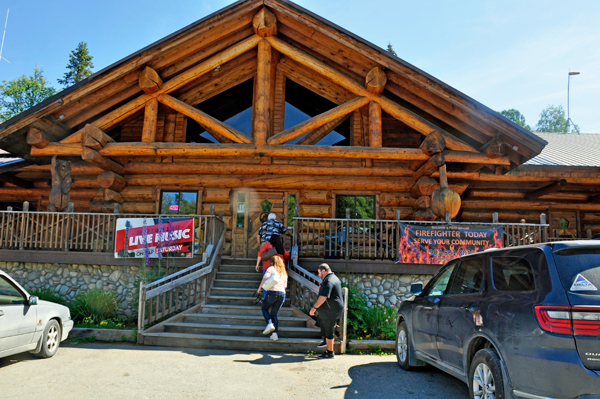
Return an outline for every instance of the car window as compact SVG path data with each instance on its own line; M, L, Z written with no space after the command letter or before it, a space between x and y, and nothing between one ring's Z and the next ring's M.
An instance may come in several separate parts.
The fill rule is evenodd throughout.
M439 296L444 295L451 275L457 263L453 263L446 268L438 274L430 284L428 284L424 291L423 296Z
M531 265L525 258L509 257L494 257L492 260L492 272L493 284L496 289L500 291L531 291L535 290L535 284Z
M15 304L23 304L25 299L19 291L15 288L2 276L0 276L0 305Z
M455 274L447 293L448 295L453 294L461 294L478 293L481 291L483 279L483 264L484 258L478 257L462 261Z
M556 251L553 254L561 281L564 287L570 292L587 295L600 295L600 247L595 247L583 248L567 248Z

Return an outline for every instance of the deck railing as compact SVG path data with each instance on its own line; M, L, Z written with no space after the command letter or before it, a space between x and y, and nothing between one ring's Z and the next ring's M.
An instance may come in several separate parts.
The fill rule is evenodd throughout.
M300 257L347 259L397 260L400 237L399 223L429 226L439 224L448 224L444 222L423 222L407 220L332 219L294 217L294 245L298 247L298 253ZM503 247L519 246L548 241L548 225L544 223L537 224L517 223L459 223L453 222L452 225L463 226L471 225L484 226L503 226Z
M289 289L291 305L299 309L308 314L318 297L319 287L322 281L319 277L315 275L291 261L288 266L287 271L289 279ZM342 318L337 330L337 334L340 341L340 352L345 354L347 343L347 324L348 302L348 290L345 286L343 289L344 308ZM297 247L292 247L292 259L297 259Z
M156 281L146 284L143 280L140 284L139 295L138 324L138 332L143 332L146 326L164 318L189 308L205 301L219 266L226 233L225 224L219 219L213 218L213 231L216 238L214 244L209 244L203 256L203 261ZM140 333L138 339L139 344L143 338Z
M201 255L208 245L215 244L218 237L217 233L213 226L218 217L211 215L194 215L186 216L142 214L111 214L89 213L37 212L15 211L0 211L0 249L27 250L56 250L82 252L113 252L115 248L115 239L116 221L120 218L138 218L161 219L163 223L183 218L194 218L195 237L194 254Z

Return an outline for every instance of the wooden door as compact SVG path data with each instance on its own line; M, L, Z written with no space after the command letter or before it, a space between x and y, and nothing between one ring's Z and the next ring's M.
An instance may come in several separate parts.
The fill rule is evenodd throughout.
M251 258L256 258L259 247L256 237L263 221L266 221L269 213L275 213L279 221L285 224L287 213L285 197L285 193L280 191L274 192L261 191L259 192L250 192L248 198L248 204L247 208L248 216L248 230L246 252L246 257Z

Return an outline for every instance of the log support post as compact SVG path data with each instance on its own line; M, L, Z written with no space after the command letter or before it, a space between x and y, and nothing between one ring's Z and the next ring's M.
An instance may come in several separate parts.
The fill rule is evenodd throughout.
M158 113L158 101L155 97L146 103L144 117L142 135L142 142L156 142L156 132Z
M43 131L33 127L28 130L26 138L26 142L30 145L37 148L45 148L51 142L55 141L50 137Z
M258 45L258 50L257 79L255 87L254 107L253 132L254 140L257 145L265 145L270 134L271 126L271 111L273 107L273 99L271 95L271 73L272 51L270 43L263 39Z

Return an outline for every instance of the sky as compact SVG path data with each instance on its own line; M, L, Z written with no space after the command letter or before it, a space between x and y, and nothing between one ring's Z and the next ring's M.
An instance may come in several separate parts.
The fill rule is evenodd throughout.
M581 72L570 80L570 118L579 126L581 133L600 133L600 0L371 0L296 0L298 5L385 49L390 42L400 58L496 111L513 108L521 112L530 126L534 128L543 109L550 105L567 107L568 71ZM55 88L62 88L57 81L65 73L69 55L81 40L87 43L94 62L94 71L98 71L158 40L232 3L225 0L173 0L169 2L152 0L107 0L99 1L35 0L0 0L0 22L3 30L7 12L10 8L0 63L0 81L14 79L24 74L31 74L36 64L44 69L44 73Z

